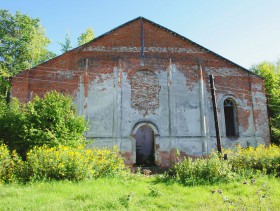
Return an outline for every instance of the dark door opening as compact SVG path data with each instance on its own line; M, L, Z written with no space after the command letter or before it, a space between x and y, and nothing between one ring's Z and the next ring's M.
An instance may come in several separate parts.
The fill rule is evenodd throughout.
M136 135L136 165L139 166L153 166L155 165L154 150L154 133L152 129L148 126L147 125L143 125L137 130Z

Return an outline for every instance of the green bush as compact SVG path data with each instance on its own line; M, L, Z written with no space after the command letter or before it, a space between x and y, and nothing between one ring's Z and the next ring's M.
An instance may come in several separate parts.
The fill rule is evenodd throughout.
M261 173L271 175L280 176L280 147L275 145L270 145L272 146L267 147L263 145L260 145L256 148L250 147L246 148L242 148L238 146L234 149L228 149L223 151L228 155L228 160L232 166L234 172L236 172L241 175L246 175L250 174Z
M107 148L99 149L97 148L89 149L85 152L89 154L89 158L92 162L93 176L97 178L98 177L111 177L119 174L124 172L125 167L124 160L122 156L120 154L118 147L114 146L112 150L111 150Z
M50 148L44 146L42 147L36 147L28 152L26 161L29 167L31 175L28 176L32 180L45 180L43 179L52 180L50 179L59 180L64 180L64 179L77 181L94 178L110 176L114 176L123 171L124 167L124 162L119 153L118 149L114 147L114 150L102 149L84 149L84 147L78 147L74 148L65 146Z
M23 163L21 159L14 150L11 154L7 146L2 144L1 146L0 144L0 183L5 183L18 181L25 173L25 172L23 169Z
M12 160L11 157L10 152L6 145L1 145L0 148L0 183L6 182L10 180L11 178L11 164Z
M21 106L18 100L16 99L15 99L9 104L3 101L0 101L1 106L0 113L0 140L9 147L10 150L25 151L28 147L27 143L23 141L22 137L24 133L24 129L23 126L25 123L25 116L23 112L22 111Z
M26 161L24 161L17 155L16 151L10 152L6 145L0 145L0 183L19 182L50 180L67 180L78 181L88 179L104 177L112 177L120 175L125 172L125 167L123 159L121 156L117 147L115 147L111 150L107 149L86 149L82 146L77 147L59 146L50 148L46 146L39 147L35 147L27 153Z
M75 107L73 106L71 97L53 91L45 94L44 98L40 98L37 96L31 101L26 104L21 104L15 99L11 102L9 106L3 102L0 103L3 109L0 113L0 138L11 150L15 150L24 157L29 150L36 146L41 146L46 145L50 147L53 147L61 145L72 146L77 146L86 142L86 141L83 135L87 128L84 117L77 116Z
M242 148L238 146L234 149L227 149L223 151L227 155L228 159L226 160L219 158L218 153L212 153L207 159L201 158L195 159L187 158L175 164L161 179L168 180L174 180L187 185L212 184L222 182L227 182L233 180L234 178L239 179L246 177L254 177L258 174L265 174L280 177L280 147L275 145L268 146L260 145L256 148L251 147L247 148Z
M217 154L212 154L208 159L200 158L195 159L189 158L184 158L184 160L175 164L173 168L171 168L169 172L165 175L166 179L174 179L179 182L185 185L215 184L214 183L233 181L234 175L231 170L231 166L230 163L219 158Z
M49 179L62 180L66 179L71 180L77 180L75 181L83 180L87 178L90 178L92 174L90 164L88 157L84 154L84 150L79 148L78 149L65 146L60 146L57 148L49 148L46 146L41 147L35 147L27 153L27 157L26 161L28 164L31 173L30 178L33 180L38 180Z

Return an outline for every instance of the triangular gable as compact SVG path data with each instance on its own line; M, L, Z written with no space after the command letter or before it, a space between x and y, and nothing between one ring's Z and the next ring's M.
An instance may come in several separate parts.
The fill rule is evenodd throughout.
M140 48L141 48L141 21L142 21L159 29L159 30L163 30L167 32L169 35L177 38L184 41L183 44L184 46L188 46L189 48L193 47L193 51L191 52L200 53L209 53L214 56L217 57L222 60L229 63L234 66L259 77L261 78L260 76L239 65L208 49L185 37L169 29L149 20L143 17L138 17L119 26L107 32L87 43L73 50L77 50L79 52L85 50L91 46L99 45L97 43L103 39L108 39L108 40L112 39L116 41L117 39L121 42L122 35L118 34L121 30L126 29L129 27L136 29L136 34L134 30L124 30L129 32L131 32L125 35L128 36L137 36L139 41L140 42L133 43L133 46ZM153 33L148 34L146 26L147 24L145 26L145 34L146 38L149 36L154 37L154 39L162 39L158 37ZM149 47L151 45L150 44L146 42L150 40L150 39L145 39L145 47ZM184 48L181 49L178 49L182 51L180 52L185 52ZM161 40L166 41L166 38ZM152 42L154 43L152 44L156 43L158 42ZM177 46L178 48L181 46Z
M106 45L110 46L114 45L123 47L128 46L133 46L134 49L130 49L131 51L140 52L142 45L141 40L142 38L141 25L144 21L145 27L144 36L146 36L145 43L145 48L149 48L149 46L153 46L160 42L156 42L159 40L166 46L166 42L168 36L178 39L177 45L178 51L181 51L183 53L209 53L214 56L228 63L249 73L257 76L261 78L260 76L237 64L208 49L175 32L143 17L138 17L119 26L97 37L91 41L81 46L75 48L61 55L43 63L41 65L53 63L56 63L56 61L64 60L64 59L68 60L77 53L84 51L88 49L97 51L102 52L102 47L98 46L99 42L102 43L102 46L106 47ZM155 32L158 30L160 31L165 30L165 38L157 37ZM130 44L127 40L122 38L133 37ZM190 52L186 52L186 48L183 47L191 48ZM165 48L167 52L169 49L172 53L172 49ZM158 40L154 42L148 43L152 40ZM149 28L153 31L149 34ZM174 47L174 44L170 44L170 47ZM149 35L153 39L149 39ZM148 49L152 51L154 49ZM65 62L68 64L70 62Z

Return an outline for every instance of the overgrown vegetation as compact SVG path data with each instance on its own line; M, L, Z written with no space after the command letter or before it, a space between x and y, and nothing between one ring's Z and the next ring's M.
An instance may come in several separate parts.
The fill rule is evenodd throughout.
M180 162L177 163L160 179L180 182L185 185L191 185L214 184L226 182L231 182L235 180L240 180L244 178L253 178L257 175L261 175L280 176L280 147L275 145L267 147L261 145L256 148L248 147L250 148L242 148L239 146L234 149L228 149L224 151L228 156L228 160L225 160L219 157L218 153L212 153L209 158L205 159L201 158L195 159L185 158Z
M104 177L113 177L122 173L125 173L123 157L122 159L117 148L111 150L107 149L86 149L82 146L78 147L72 147L62 146L50 148L45 146L41 147L35 147L27 153L26 161L23 161L14 150L11 154L6 145L0 145L0 183L37 181L56 180L64 180L79 181L89 179Z
M260 145L256 148L250 147L246 148L242 148L238 146L234 149L228 149L224 151L228 156L228 162L232 167L232 171L239 175L247 177L253 177L257 174L265 174L278 177L280 176L280 146L272 145L268 147Z
M234 180L234 175L232 171L232 165L227 161L223 160L219 158L218 154L214 153L208 159L198 158L194 160L191 158L185 158L181 161L175 164L165 176L165 179L173 179L185 185L191 185L212 184L222 182L228 182Z
M86 123L83 117L76 114L76 110L72 103L72 98L54 91L48 93L42 98L37 97L25 104L21 104L15 99L8 105L3 101L1 102L0 121L0 140L9 147L10 151L15 150L24 158L26 155L27 151L36 146L41 146L45 145L49 147L53 147L62 145L67 146L76 146L87 143L83 135L87 128Z
M104 149L86 149L82 146L78 147L72 147L60 146L51 148L46 146L40 147L35 147L27 153L26 161L23 161L14 150L11 154L6 145L1 145L0 169L0 181L5 182L21 181L52 180L72 180L77 181L108 176L115 176L123 172L124 168L124 162L119 153L117 147L112 150ZM200 158L196 159L186 158L176 164L166 173L158 177L158 181L171 181L180 183L188 186L203 185L207 185L232 182L244 179L251 179L261 175L268 175L274 177L279 177L280 173L280 146L273 146L267 147L260 145L255 149L250 147L245 149L239 147L233 150L228 150L224 151L228 154L229 159L225 160L219 157L218 153L212 153L210 157L206 159Z
M139 173L131 174L124 170L124 164L117 148L112 150L104 149L86 149L82 147L71 147L61 146L50 148L45 146L34 148L28 152L26 161L22 161L15 151L11 153L6 145L1 145L0 150L0 183L6 183L5 186L0 184L1 189L0 198L0 209L17 209L21 207L28 209L104 209L108 210L139 209L159 210L166 209L175 209L184 210L188 209L215 210L275 210L279 208L280 187L279 172L280 146L249 148L243 149L239 147L234 150L225 150L229 159L225 161L215 153L206 159L193 159L187 158L176 164L167 174L154 176L145 176ZM24 185L14 183L31 181ZM72 181L80 181L78 183Z

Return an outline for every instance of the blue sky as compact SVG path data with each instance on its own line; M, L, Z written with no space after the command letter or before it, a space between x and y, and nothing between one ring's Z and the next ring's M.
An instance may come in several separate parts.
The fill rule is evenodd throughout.
M57 42L59 41L63 42L66 34L69 30L71 38L72 46L76 48L77 42L77 38L81 33L85 32L88 27L92 27L96 37L128 21L137 17L142 16L148 19L172 30L213 51L246 68L250 68L250 66L264 60L275 61L280 57L280 0L143 0L139 1L135 0L61 0L1 0L0 5L0 9L6 9L13 13L18 10L34 18L38 17L46 31L47 36L53 41L49 48L53 52L60 54L60 47Z

